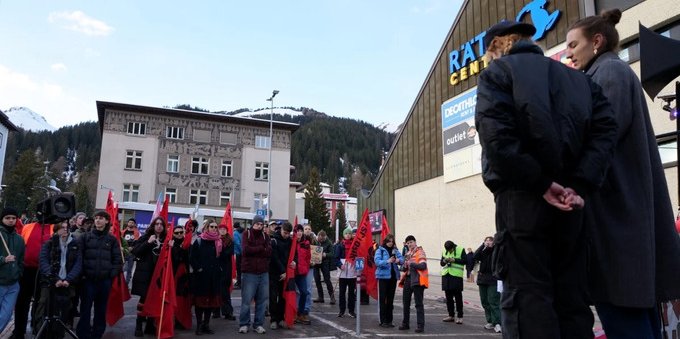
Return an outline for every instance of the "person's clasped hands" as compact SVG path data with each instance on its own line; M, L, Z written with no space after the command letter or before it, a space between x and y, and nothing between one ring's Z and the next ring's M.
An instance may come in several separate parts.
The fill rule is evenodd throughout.
M575 209L581 209L584 207L585 203L584 199L575 191L571 188L563 186L553 181L550 186L543 195L543 198L551 205L563 211L571 211Z

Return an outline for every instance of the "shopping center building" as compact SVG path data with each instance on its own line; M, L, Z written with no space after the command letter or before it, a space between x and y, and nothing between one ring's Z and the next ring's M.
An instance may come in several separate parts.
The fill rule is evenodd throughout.
M397 139L390 150L388 158L370 192L359 197L359 211L374 211L384 209L389 223L399 240L412 233L427 253L432 267L439 267L438 260L445 241L449 239L462 246L476 248L486 237L495 233L494 219L495 209L493 196L483 184L481 176L481 148L474 129L474 116L478 75L484 70L482 38L489 27L504 19L534 23L538 27L534 38L547 55L568 64L565 54L565 39L568 27L581 18L612 8L623 10L623 17L617 28L620 33L622 49L620 55L639 75L640 65L639 59L638 22L667 37L680 40L680 7L677 0L536 0L532 1L492 0L466 0L455 18L455 9L451 8L453 25L435 58L434 62L409 111ZM675 136L667 137L676 131L676 122L669 119L669 113L662 109L663 101L647 98L651 117L658 138L673 206L678 207L678 188ZM660 94L674 94L674 85L668 85Z

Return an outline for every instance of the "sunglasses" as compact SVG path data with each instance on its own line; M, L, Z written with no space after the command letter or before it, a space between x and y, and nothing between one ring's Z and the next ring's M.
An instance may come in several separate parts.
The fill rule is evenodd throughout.
M184 231L177 231L172 233L176 234L174 235L179 235L184 234Z
M208 228L215 228L215 229L219 227L217 226L208 226Z

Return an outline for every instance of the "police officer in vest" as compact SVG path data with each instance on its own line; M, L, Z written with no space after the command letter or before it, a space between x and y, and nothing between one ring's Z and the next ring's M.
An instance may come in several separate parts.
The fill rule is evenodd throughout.
M441 273L442 279L442 289L445 293L447 309L449 316L443 319L444 322L455 322L458 324L463 324L463 301L462 297L464 268L466 261L466 254L463 246L458 246L450 240L445 242L440 264L442 267ZM454 310L454 297L455 299L455 313Z

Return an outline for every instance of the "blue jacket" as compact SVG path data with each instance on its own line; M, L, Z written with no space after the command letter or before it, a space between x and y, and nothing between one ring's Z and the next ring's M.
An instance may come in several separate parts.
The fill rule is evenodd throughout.
M403 257L401 253L396 247L392 249L391 254L388 251L384 246L380 246L377 250L374 257L374 261L376 265L375 275L377 279L391 279L391 274L390 269L394 271L396 279L398 280L400 276L399 265L402 265L404 262ZM391 256L395 256L397 258L397 262L393 263L389 263L388 260Z
M242 236L241 232L234 230L233 234L234 252L235 255L241 255L241 242Z

